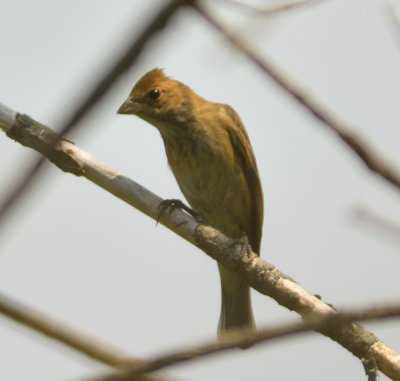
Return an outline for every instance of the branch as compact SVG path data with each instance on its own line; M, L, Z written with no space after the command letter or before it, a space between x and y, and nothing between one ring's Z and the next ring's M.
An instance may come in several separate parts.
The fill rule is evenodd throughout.
M350 132L352 128L338 118L314 98L313 98L297 84L267 59L263 58L248 44L230 32L206 10L197 3L193 5L206 21L227 38L230 43L247 57L285 91L301 105L307 110L328 129L336 134L337 137L349 148L353 151L369 170L377 174L400 190L400 172L390 164L376 152L372 149L371 145L367 143L357 135Z
M242 242L230 239L214 228L198 223L188 213L175 208L171 213L163 213L160 222L189 242L197 246L211 257L242 277L252 287L261 293L271 297L287 309L296 311L306 321L319 321L335 312L333 308L315 296L302 289L299 284L251 251L244 249ZM154 219L158 219L161 199L138 184L101 163L87 153L81 150L72 143L63 139L48 128L25 115L18 114L0 105L0 128L4 130L9 137L29 147L36 149L61 169L79 176L83 176ZM343 321L337 323L335 327L315 329L341 345L359 358L374 358L380 371L395 380L400 381L400 355L394 352L375 336L360 325Z
M394 37L399 46L400 46L400 15L398 9L394 7L394 5L387 3L386 6L386 11L387 17L389 21L393 31Z
M261 7L254 6L241 1L235 0L219 0L223 2L237 7L253 16L260 16L265 17L274 16L278 14L286 12L290 10L296 9L301 7L313 5L313 3L320 3L324 0L292 0L287 2L286 4L272 5Z
M170 19L181 6L190 4L194 0L171 0L165 6L161 8L144 29L133 41L131 45L127 49L116 61L114 65L108 69L104 75L87 93L84 97L80 105L62 125L60 131L60 135L64 136L76 128L78 123L94 105L97 101L101 99L117 78L119 77L136 62L145 47L154 34L164 28ZM33 162L0 206L0 228L6 216L17 202L27 191L32 185L34 180L37 181L38 177L45 162L46 162L42 156Z
M126 371L133 366L142 366L145 362L137 358L129 357L118 350L106 344L93 339L62 324L16 301L11 299L0 293L0 313L8 318L32 329L48 337L61 343L74 350L84 354L92 359L121 371ZM140 376L139 380L144 381L172 381L155 375L144 375L145 377Z
M395 222L390 220L386 217L381 216L371 211L361 207L355 207L352 212L354 217L356 221L365 223L366 224L373 228L376 233L381 233L388 237L394 241L399 244L400 242L400 225Z
M122 373L112 373L96 378L94 378L90 381L132 381L146 373L166 368L180 363L202 358L208 355L218 353L229 350L237 349L237 347L249 346L286 337L316 330L324 330L333 328L339 323L344 322L349 323L356 320L358 321L375 320L385 318L391 318L400 316L400 305L394 305L380 308L372 308L351 311L339 314L334 312L318 321L303 323L282 324L275 327L269 327L266 329L262 329L257 332L249 332L245 330L232 334L221 341L209 343L193 348L193 346L176 352L154 358L139 365L133 365L129 370ZM371 359L363 359L363 363L367 372L371 372L371 364L377 364L373 358Z

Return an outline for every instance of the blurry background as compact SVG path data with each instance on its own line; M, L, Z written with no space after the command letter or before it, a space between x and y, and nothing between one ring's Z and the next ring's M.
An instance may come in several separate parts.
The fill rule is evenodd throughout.
M195 13L187 10L174 17L173 23L153 40L137 65L119 80L83 122L78 132L68 137L101 160L164 198L182 197L166 161L163 145L157 130L138 119L115 114L138 78L152 67L164 67L167 74L187 84L207 99L231 104L242 117L253 144L264 188L266 207L262 256L310 291L339 307L358 307L398 300L400 255L400 241L354 216L354 208L362 208L400 224L400 200L398 191L365 170L356 157L239 53L235 51ZM65 174L49 164L44 178L21 203L0 233L0 291L135 356L145 357L215 337L220 308L219 281L216 264L208 257L166 229L84 179ZM301 8L273 18L250 17L238 8L211 1L207 4L241 37L245 37L321 101L350 124L388 159L400 167L400 75L400 50L386 13L385 2L370 0L323 0L313 6ZM164 1L154 0L143 2L100 0L58 2L47 0L2 0L0 32L1 57L0 102L55 129L81 100L89 86L114 60ZM359 360L328 339L317 334L310 334L169 369L169 373L190 381L226 379L241 380L309 380L365 379ZM0 369L3 380L72 380L95 374L105 368L0 316ZM0 197L4 196L36 153L0 135ZM279 306L275 302L253 292L255 314L259 327L297 318ZM394 349L400 351L400 325L387 322L368 327ZM271 4L263 0L252 4Z

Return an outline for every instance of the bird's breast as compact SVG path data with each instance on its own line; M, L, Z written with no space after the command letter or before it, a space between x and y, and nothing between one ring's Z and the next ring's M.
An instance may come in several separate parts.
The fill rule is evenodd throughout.
M193 209L212 225L232 237L239 236L243 233L246 219L250 209L249 192L242 169L235 158L234 147L230 145L230 140L223 137L196 136L198 137L176 137L171 141L164 139L168 161L180 188L185 197Z

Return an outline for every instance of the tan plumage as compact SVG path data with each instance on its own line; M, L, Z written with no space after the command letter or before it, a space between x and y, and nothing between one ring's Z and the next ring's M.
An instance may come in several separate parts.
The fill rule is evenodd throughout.
M163 139L168 161L183 194L193 209L207 222L231 238L240 238L245 232L254 251L259 253L262 233L263 213L263 197L256 162L247 133L238 115L230 106L206 101L195 93L187 86L166 76L161 69L152 69L137 82L127 100L117 112L124 114L134 114L154 125L159 131ZM250 291L248 285L237 276L219 265L222 289L222 305L219 326L219 333L241 327L255 327L251 306Z

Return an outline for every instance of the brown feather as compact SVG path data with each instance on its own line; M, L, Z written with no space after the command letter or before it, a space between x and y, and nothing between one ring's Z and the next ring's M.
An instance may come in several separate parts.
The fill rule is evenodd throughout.
M141 78L135 85L132 90L130 94L131 96L138 93L145 93L151 89L156 87L160 85L161 83L166 81L170 79L169 77L165 75L164 70L160 68L155 68L150 71L143 76Z
M251 216L250 221L247 221L245 232L249 240L251 246L254 251L259 254L262 236L262 230L264 209L263 202L263 193L256 162L247 133L239 116L231 106L227 105L223 105L224 109L233 121L235 123L230 123L226 129L230 137L232 146L235 148L235 152L238 153L240 164L246 177L246 181L251 197Z

